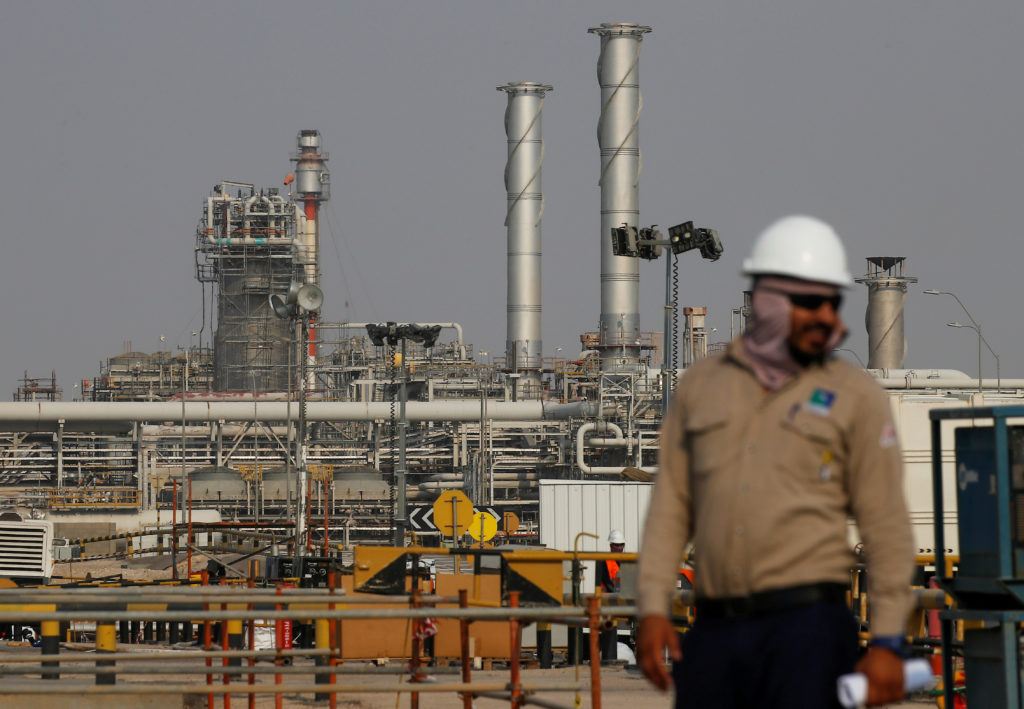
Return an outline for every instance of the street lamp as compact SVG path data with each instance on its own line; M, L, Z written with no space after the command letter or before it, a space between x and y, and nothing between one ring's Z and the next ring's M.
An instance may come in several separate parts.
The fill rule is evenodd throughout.
M385 346L394 347L401 343L401 377L399 381L399 409L397 425L398 433L398 461L393 467L396 492L392 523L392 541L395 546L405 546L405 531L409 525L407 503L406 476L406 433L408 426L406 411L407 398L408 368L406 354L406 344L408 340L419 343L428 350L434 346L441 329L439 325L432 326L407 323L386 322L366 325L366 331L373 345L379 347Z
M842 348L838 347L833 349L837 351L841 351L846 352L853 355L862 368L866 369L865 365L859 356L854 350L847 348Z
M665 302L664 310L663 407L663 414L667 411L676 372L674 329L678 297L675 287L678 283L677 274L673 274L673 267L677 266L677 255L697 248L703 258L710 261L717 261L724 251L716 229L695 228L692 221L669 227L669 239L665 239L655 226L640 229L626 224L611 229L613 255L635 257L653 260L661 256L663 247L667 247L666 254L671 252L672 258L666 258ZM672 379L669 378L670 366Z
M986 339L982 336L979 328L973 325L958 323L960 322L949 322L946 326L957 328L968 328L976 331L980 339L995 359L997 371L997 391L1001 390L1000 358L994 351Z
M927 289L922 292L931 295L948 295L954 298L966 314L978 336L978 389L980 394L983 388L982 379L981 345L984 340L981 331L981 326L973 317L959 298L955 293L948 291L942 291L934 289Z

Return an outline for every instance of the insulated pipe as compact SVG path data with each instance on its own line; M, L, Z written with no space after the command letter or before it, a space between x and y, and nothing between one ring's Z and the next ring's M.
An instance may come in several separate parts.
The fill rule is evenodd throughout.
M495 480L536 480L540 479L540 474L536 472L498 472L488 476ZM464 480L464 476L459 473L430 474L426 482L445 482L460 481Z
M209 243L216 245L294 245L295 239L288 237L219 237L212 234L207 234L206 238Z
M897 390L901 389L914 390L944 389L949 390L968 390L976 392L978 388L978 379L972 379L968 381L957 378L922 378L910 375L902 378L896 377L876 377L875 381L883 388ZM982 390L988 389L995 393L998 387L1002 390L1024 390L1024 379L1003 379L987 378L981 380Z
M87 424L175 421L197 422L242 421L284 421L298 419L298 407L285 402L200 402L188 401L183 405L177 402L0 402L0 430L13 431L54 430L62 420L66 427L75 424ZM488 419L510 421L559 420L574 417L594 417L599 412L596 402L576 402L564 404L547 401L506 402L488 402ZM390 402L312 402L307 405L307 421L381 421L391 418ZM408 402L406 418L410 421L478 421L480 417L480 402L473 401Z
M610 422L588 422L579 427L576 436L576 460L577 466L583 472L588 474L619 475L626 466L589 466L584 461L584 452L586 441L586 435L592 431L604 432L609 431L615 434L615 438L599 438L593 441L596 446L609 447L627 446L632 442L625 438L621 429L618 425ZM658 471L656 466L638 468L645 472L654 473Z
M508 101L504 117L508 155L504 173L507 201L507 210L504 222L507 232L507 333L505 355L506 367L520 372L528 390L539 391L543 352L542 342L541 223L544 206L541 177L544 154L541 119L546 92L553 90L553 86L532 82L518 82L495 87L508 95Z
M878 379L902 379L908 377L921 379L954 381L958 380L962 383L972 384L976 386L977 379L970 376L960 370L950 369L922 369L914 368L910 369L896 368L867 368L867 372Z
M601 194L601 223L599 236L601 253L601 310L599 328L601 351L601 369L613 371L638 368L640 355L639 336L639 283L638 258L613 255L610 231L625 224L638 228L639 218L638 182L641 170L641 158L638 140L638 128L642 99L639 87L638 60L642 37L652 28L631 23L605 23L587 30L601 37L601 48L597 68L601 92L601 110L597 131L601 162L600 184Z
M425 482L418 485L419 491L424 492L454 489L464 489L464 481L451 481L449 482ZM530 489L538 487L538 482L534 480L514 481L501 481L495 480L492 484L494 488L507 488ZM620 468L617 472L621 472Z
M253 205L257 203L267 203L267 214L268 222L271 216L270 200L260 193L256 193L245 200L243 214L243 229L247 234L251 228L250 226L253 216L261 217L265 214L252 211Z

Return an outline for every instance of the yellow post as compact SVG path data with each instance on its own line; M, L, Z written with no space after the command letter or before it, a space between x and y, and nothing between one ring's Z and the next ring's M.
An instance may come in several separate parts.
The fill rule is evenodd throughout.
M60 631L60 621L42 621L41 626L41 651L43 655L59 655ZM42 664L44 670L41 676L44 679L59 679L59 662L55 661L44 661ZM48 671L44 668L55 668L54 670Z
M96 631L96 653L112 653L116 651L116 631L113 621L97 622ZM113 660L96 660L97 669L96 680L96 685L112 685L116 683L116 674L112 671L102 673L98 671L100 667L111 667L115 664Z
M243 622L240 618L226 620L228 647L229 650L241 650L245 648L243 634ZM231 657L228 662L228 666L241 667L241 657ZM245 604L228 604L227 608L230 610L245 610Z
M330 620L321 618L315 620L315 645L318 650L327 650L331 649L330 637ZM330 684L331 673L318 672L315 676L315 684ZM330 657L326 655L317 655L315 659L315 664L319 667L325 667L330 665ZM316 693L315 697L317 701L324 701L331 698L331 693Z

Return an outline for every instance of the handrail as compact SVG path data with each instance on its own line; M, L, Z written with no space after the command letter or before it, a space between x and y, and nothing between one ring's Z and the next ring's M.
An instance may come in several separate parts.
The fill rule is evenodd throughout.
M0 673L6 695L122 695L143 692L147 694L206 695L210 707L220 695L228 708L231 695L275 695L277 705L284 694L314 694L336 705L336 695L358 693L410 693L415 707L420 692L456 692L466 697L505 695L520 706L531 704L558 709L569 707L532 696L541 691L580 692L580 683L522 683L518 664L523 625L539 620L598 626L598 607L518 607L518 592L510 591L507 607L468 607L464 591L458 597L414 592L403 596L349 596L340 591L337 572L329 572L328 589L260 589L223 586L59 589L40 588L0 589L0 622L42 622L44 652L6 654ZM414 639L427 619L455 618L463 625L471 621L508 621L510 631L509 682L471 682L468 644L462 644L462 681L424 684L417 669L420 650L414 650L407 667L380 669L341 664L341 624L351 619L405 619ZM218 641L228 649L212 649L208 639L198 651L119 653L113 630L114 621L182 621L202 627L204 638L210 638L211 624L224 620ZM248 649L234 649L229 643L242 641L242 620L261 621L280 627L280 622L295 620L316 624L316 649L282 649L266 650L255 650L253 635L249 633ZM61 621L96 623L97 653L60 652L56 636ZM336 683L336 676L372 675L410 675L403 684ZM591 659L591 687L594 707L600 707L599 654ZM174 674L184 681L124 682L123 674L163 676ZM95 675L97 685L51 682L62 674L69 676ZM291 658L318 658L315 665L289 666ZM298 675L315 675L315 683L285 679ZM257 659L274 661L272 666L256 667ZM452 674L457 671L434 668L432 674ZM26 675L42 673L40 680L28 680ZM381 608L382 603L406 607ZM633 608L623 607L616 612L632 612ZM439 604L460 606L440 609ZM225 678L213 683L214 675Z

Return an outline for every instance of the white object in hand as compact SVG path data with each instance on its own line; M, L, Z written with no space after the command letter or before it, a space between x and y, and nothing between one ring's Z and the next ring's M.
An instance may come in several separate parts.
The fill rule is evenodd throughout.
M867 677L861 673L853 673L840 676L837 681L837 687L838 697L841 705L847 709L853 709L864 705L867 698L868 684ZM904 688L907 693L925 689L932 685L935 679L930 666L927 660L918 658L904 661Z

